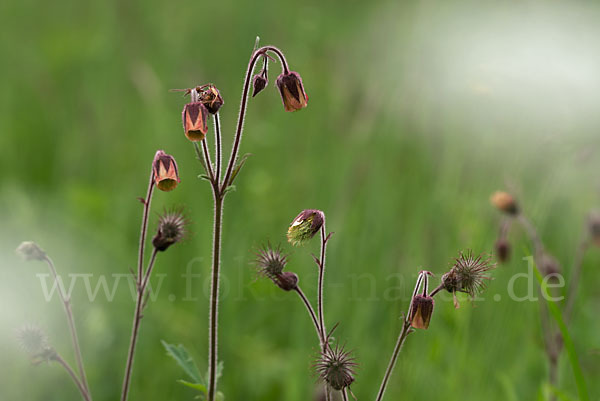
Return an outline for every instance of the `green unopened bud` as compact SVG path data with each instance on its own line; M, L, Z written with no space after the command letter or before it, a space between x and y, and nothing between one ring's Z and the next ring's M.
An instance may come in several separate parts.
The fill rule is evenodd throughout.
M319 231L323 225L325 218L324 213L319 210L310 209L303 211L294 219L289 228L287 234L288 241L295 246L302 245L314 237Z
M32 260L45 260L47 256L45 252L35 243L30 241L23 242L17 247L16 252L27 261Z

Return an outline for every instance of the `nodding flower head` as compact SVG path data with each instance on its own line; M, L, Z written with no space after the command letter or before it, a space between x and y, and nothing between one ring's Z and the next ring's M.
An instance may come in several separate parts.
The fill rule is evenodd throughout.
M539 262L538 260L539 269L541 273L544 277L549 276L549 280L555 281L559 278L557 277L561 272L561 267L559 262L553 256L546 252L541 255Z
M213 84L208 84L204 86L197 89L199 97L200 102L205 106L208 112L215 115L224 103L223 99L220 94L218 90Z
M45 252L34 242L30 241L23 241L16 249L16 253L22 257L25 261L34 260L41 260L39 261L45 260L47 256Z
M289 272L284 272L284 269L287 264L287 255L282 253L280 246L274 248L269 245L265 245L260 248L256 255L255 264L258 274L272 280L277 286L285 291L290 291L297 288L298 277L295 273Z
M491 262L490 258L483 259L483 254L475 257L471 251L467 251L466 253L460 252L459 257L455 259L454 265L447 273L442 276L442 285L446 290L454 295L458 292L466 293L472 298L485 289L486 285L485 281L492 278L486 274L497 266ZM458 307L458 304L455 297L455 306Z
M172 156L167 154L163 150L158 150L155 155L153 163L154 182L159 189L166 192L171 191L176 188L180 180L179 178L177 165L175 160Z
M496 256L498 261L502 263L504 263L508 261L510 257L510 252L511 250L509 241L505 238L501 238L496 241L495 246Z
M208 111L205 105L200 101L195 101L185 105L183 109L182 115L184 131L185 134L188 139L193 142L198 142L204 139L208 130L207 119L208 121Z
M344 350L344 347L337 345L334 347L327 347L326 351L322 352L315 364L315 369L321 380L325 382L328 386L337 391L340 391L350 386L354 381L355 369L358 365L355 361L350 352Z
M589 232L592 239L596 245L600 247L600 212L596 211L590 213L588 217L588 222Z
M261 73L254 76L253 79L253 90L252 97L254 97L264 89L265 89L268 84L268 80L266 74L265 74L261 72Z
M288 229L287 236L289 242L296 246L304 244L315 236L319 231L323 225L325 218L324 213L319 210L309 209L301 212L293 221Z
M163 213L159 218L157 231L152 240L153 246L159 251L164 251L174 244L180 241L185 237L187 221L181 210L174 209Z
M491 195L490 200L491 204L501 211L510 215L517 215L519 212L519 208L517 203L513 196L507 192L501 191L497 191Z
M434 274L428 271L421 271L417 280L411 301L408 319L412 327L420 329L427 329L434 310L434 301L433 297L429 295L428 278Z
M281 74L277 79L276 84L278 88L286 111L290 112L299 110L307 106L308 97L305 92L303 87L302 80L299 74L293 71Z

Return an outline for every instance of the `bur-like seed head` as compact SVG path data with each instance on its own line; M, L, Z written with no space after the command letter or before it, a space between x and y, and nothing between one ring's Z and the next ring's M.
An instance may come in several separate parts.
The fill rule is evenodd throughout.
M290 72L281 74L277 79L276 84L278 88L286 111L290 112L299 110L307 106L308 97L305 92L303 87L302 80L299 74L291 70Z
M501 238L496 241L495 245L496 255L497 258L500 263L504 263L508 261L510 257L510 244L507 239L503 238Z
M44 332L41 328L35 325L27 325L16 330L16 336L19 344L23 350L32 355L39 354L49 346L47 337Z
M412 299L410 316L411 326L415 328L422 329L427 329L429 325L430 320L434 310L434 299L427 295L423 295L419 294Z
M184 106L182 114L183 124L185 134L188 139L193 142L198 142L204 139L208 130L208 111L204 103L199 101L189 103Z
M32 325L27 325L22 328L17 330L16 336L20 345L29 355L33 364L37 365L43 362L48 362L55 359L57 355L55 350L49 345L48 340L44 332L38 326Z
M16 249L16 253L22 257L25 261L34 260L41 260L39 261L45 260L47 256L45 252L34 242L30 241L23 241Z
M216 114L221 107L224 103L223 99L220 94L217 88L211 84L207 84L199 93L199 99L204 105L209 113Z
M187 221L181 210L173 210L163 213L159 218L157 231L152 241L154 247L159 251L164 251L174 244L180 241L185 237Z
M157 150L153 163L154 180L157 187L159 189L166 192L171 191L176 188L180 180L179 178L177 165L175 160L172 156L167 154L162 150Z
M595 211L590 213L588 217L588 224L590 236L596 245L600 247L600 212Z
M256 254L255 265L259 275L273 279L282 274L287 263L287 255L283 253L280 246L272 247L268 244L261 247Z
M487 273L496 267L495 263L491 263L491 258L485 258L481 255L475 257L471 251L467 251L466 253L460 252L459 257L455 261L450 271L442 276L442 284L447 291L453 293L460 292L467 293L472 299L486 288L486 281L492 279Z
M261 73L262 74L258 74L253 77L253 90L252 97L254 97L264 89L265 89L268 84L268 80L266 76L265 76Z
M314 237L319 231L323 225L325 218L324 213L319 210L309 209L301 212L293 221L288 229L287 236L289 242L295 246L302 245Z
M284 269L287 264L287 255L284 254L279 246L274 248L269 245L264 245L256 254L255 265L259 275L270 279L280 288L285 291L290 291L297 288L298 276L292 272L284 272Z
M510 215L517 215L519 212L519 208L517 203L513 196L506 192L502 191L497 191L491 195L490 200L491 204L501 211Z
M321 353L320 357L315 364L315 369L320 379L325 382L328 386L337 391L340 391L350 386L354 381L355 369L358 365L355 361L350 352L344 350L342 346L337 345L334 347L328 347L326 351Z

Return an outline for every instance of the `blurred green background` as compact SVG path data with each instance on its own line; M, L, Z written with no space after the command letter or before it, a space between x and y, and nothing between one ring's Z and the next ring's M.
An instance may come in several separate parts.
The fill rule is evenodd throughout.
M101 275L126 274L135 264L142 207L135 198L144 195L153 154L159 148L177 157L182 181L174 193L156 193L151 228L155 227L156 213L169 205L184 205L192 223L188 239L160 256L155 273L165 275L157 298L146 311L132 380L131 400L193 400L194 393L175 382L185 375L164 352L159 340L186 345L204 371L207 352L207 292L212 229L212 200L208 184L196 178L201 169L181 128L182 95L167 90L213 82L226 100L221 115L225 143L231 143L243 77L256 36L283 49L292 68L301 74L310 99L308 109L286 114L273 84L280 66L271 64L271 85L251 102L241 151L253 154L238 179L237 190L227 198L224 225L220 357L226 365L220 387L228 400L311 400L317 384L311 368L318 347L311 323L298 299L255 277L251 264L253 250L265 241L284 242L288 223L304 208L321 208L327 215L328 229L335 232L328 249L326 323L341 322L335 336L354 350L361 366L353 390L359 400L374 398L397 336L416 274L423 267L442 275L460 249L491 252L500 218L487 202L490 192L504 187L514 191L568 275L586 213L599 205L600 51L600 3L579 1L317 1L293 2L104 1L100 2L8 0L0 3L0 149L0 400L78 400L79 396L66 374L57 366L32 366L14 339L14 329L32 321L45 328L54 346L74 364L60 301L45 302L37 273L47 273L44 264L20 262L13 251L22 240L36 240L56 261L60 274L90 274L93 286ZM449 297L438 298L430 329L409 336L385 399L389 400L535 400L547 378L537 302L514 302L506 295L510 276L525 269L529 246L520 229L510 234L515 246L512 262L497 269L484 301L455 310ZM81 280L72 294L89 379L96 401L118 399L134 307L127 285L119 286L111 303L101 294L91 303ZM584 273L571 330L593 400L600 394L600 329L599 252L596 247L585 258ZM319 249L316 241L305 248L291 250L289 269L298 273L305 292L314 300L317 274L310 255ZM560 362L560 388L575 398L576 390L565 354ZM183 275L189 267L199 276L187 288ZM518 281L517 293L524 294L527 283Z

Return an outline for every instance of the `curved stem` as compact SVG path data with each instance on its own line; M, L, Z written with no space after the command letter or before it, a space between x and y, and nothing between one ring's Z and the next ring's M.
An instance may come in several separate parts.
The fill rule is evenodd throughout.
M317 333L319 340L321 348L323 347L324 341L317 317L313 308L308 299L298 285L295 290L298 294L305 305L308 312L311 317Z
M221 175L222 155L221 133L220 126L220 119L218 111L214 116L214 121L215 143L215 148L216 158L215 162L216 168L216 174L215 181L218 183L220 180Z
M219 293L220 271L221 235L222 226L223 196L215 190L213 195L215 202L214 220L213 243L213 257L209 322L209 358L208 362L209 368L209 373L207 397L207 401L214 401L216 390L216 376L218 352L218 303Z
M79 373L83 387L91 400L91 397L85 371L75 323L70 300L63 291L63 289L58 282L58 276L52 259L47 254L44 258L47 264L57 286L58 292L63 304L68 323L79 372Z
M209 178L210 176L212 183L217 182L217 179L214 172L212 162L210 156L210 154L206 140L202 140L202 147L204 158L207 168L209 172Z
M287 62L281 50L273 46L265 46L256 50L252 55L249 62L244 83L236 131L233 146L225 176L220 187L221 191L227 188L230 184L229 180L231 179L232 172L237 159L243 130L243 124L247 109L247 104L250 85L254 68L258 59L269 51L273 52L277 55L281 62L284 73L289 73L289 68Z
M197 142L194 142L194 147L197 159L199 160L203 167L214 189L214 175L212 171L212 167L209 162L206 158L206 154L201 151L199 146Z
M326 343L326 337L327 333L324 321L324 315L323 294L325 266L326 248L327 243L325 217L321 228L321 250L319 264L318 294L318 311L319 323L321 330L321 337L323 341L322 347L325 352L328 345Z
M55 361L61 365L67 372L74 382L81 394L85 401L91 401L91 397L81 381L79 379L68 363L59 355L57 353L51 358Z
M144 297L151 273L153 269L158 251L154 248L148 267L137 288L136 306L134 314L132 331L125 372L121 396L121 401L126 401L128 396L135 351L140 327L141 320L143 316Z

